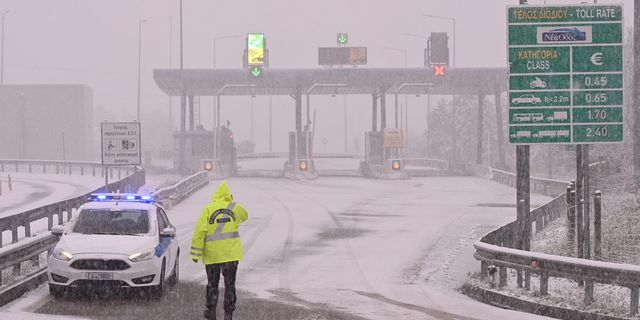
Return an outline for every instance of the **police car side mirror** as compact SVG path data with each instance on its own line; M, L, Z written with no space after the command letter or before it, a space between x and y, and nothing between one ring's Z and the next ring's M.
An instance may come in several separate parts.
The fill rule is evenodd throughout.
M52 227L51 232L52 234L59 237L63 235L64 231L64 227L61 225L57 225Z
M176 230L170 227L166 227L168 228L163 229L161 233L159 234L163 237L175 237L176 235Z

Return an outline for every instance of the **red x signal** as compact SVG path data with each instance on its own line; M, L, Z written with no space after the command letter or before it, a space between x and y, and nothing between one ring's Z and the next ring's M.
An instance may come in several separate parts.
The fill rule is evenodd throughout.
M440 65L442 66L436 65L432 68L434 68L434 76L444 76L445 74L445 72L446 66L442 65Z

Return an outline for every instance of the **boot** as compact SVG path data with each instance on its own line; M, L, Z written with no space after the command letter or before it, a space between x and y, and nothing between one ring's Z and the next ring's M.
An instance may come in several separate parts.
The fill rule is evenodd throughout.
M225 315L224 320L232 320L232 312L225 312Z
M210 309L205 309L204 312L204 318L208 320L216 320L216 315L215 311L209 310Z

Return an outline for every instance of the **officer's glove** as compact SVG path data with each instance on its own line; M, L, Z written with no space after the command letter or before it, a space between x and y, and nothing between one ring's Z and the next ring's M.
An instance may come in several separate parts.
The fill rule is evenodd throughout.
M191 260L195 263L198 263L198 259L193 259Z

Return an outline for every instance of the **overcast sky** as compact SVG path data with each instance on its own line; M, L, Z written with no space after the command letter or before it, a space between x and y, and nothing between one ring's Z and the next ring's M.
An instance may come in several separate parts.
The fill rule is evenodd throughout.
M456 18L457 67L498 67L506 65L506 5L516 5L518 0L325 0L319 1L297 0L238 0L234 1L184 0L184 68L213 68L213 37L258 32L265 33L272 68L317 68L317 46L334 46L337 31L349 33L350 46L368 46L368 67L401 67L404 63L402 49L407 51L407 65L417 67L423 64L423 50L426 40L404 35L408 33L426 36L429 32L440 31L452 32L451 21L422 17L427 14ZM178 67L179 0L3 0L0 4L0 11L11 10L5 17L5 63L4 78L6 84L55 83L82 83L94 88L94 105L111 108L120 121L135 118L138 52L138 22L144 19L142 38L142 114L158 111L168 114L168 100L152 80L153 68L167 68L170 64L170 18L173 26L173 66ZM240 68L245 36L217 40L217 68ZM632 0L624 0L626 25L630 27L632 20ZM575 3L579 1L548 1L549 4ZM541 4L545 1L530 1L531 4ZM600 0L599 4L613 2Z

